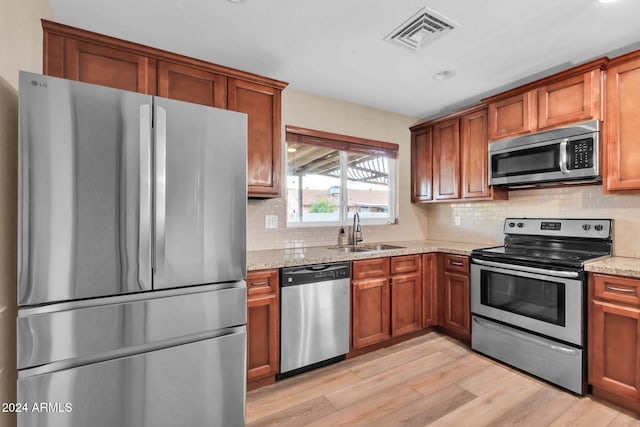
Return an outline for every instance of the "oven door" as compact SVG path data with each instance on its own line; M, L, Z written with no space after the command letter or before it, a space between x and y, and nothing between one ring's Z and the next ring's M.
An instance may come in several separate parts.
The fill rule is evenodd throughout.
M472 259L470 291L472 313L518 327L559 340L565 341L579 346L583 346L583 281L578 272L549 270L483 260Z

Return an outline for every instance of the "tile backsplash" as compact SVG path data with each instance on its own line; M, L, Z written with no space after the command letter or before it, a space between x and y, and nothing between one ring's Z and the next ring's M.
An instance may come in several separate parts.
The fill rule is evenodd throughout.
M285 199L280 198L264 200L249 200L247 214L247 251L290 248L308 246L324 246L337 244L339 227L287 228L286 223ZM404 208L404 220L402 216L399 225L362 226L363 242L399 241L406 240L421 240L426 239L426 227L427 223L426 210L423 206L413 206L409 205ZM274 215L278 217L278 229L265 229L265 215Z
M601 186L582 186L562 188L509 191L509 200L503 201L468 203L456 203L432 205L428 207L427 235L429 239L456 241L475 243L501 243L503 238L502 229L505 217L604 218L614 220L614 255L626 257L640 257L640 195L603 195Z

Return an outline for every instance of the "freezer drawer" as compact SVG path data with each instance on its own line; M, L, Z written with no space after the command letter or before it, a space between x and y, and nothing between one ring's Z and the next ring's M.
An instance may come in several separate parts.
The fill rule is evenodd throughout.
M49 373L18 379L18 402L27 404L28 411L18 414L18 427L164 427L187 426L244 426L246 343L246 332L244 327L240 327L230 334L186 344ZM42 412L31 409L42 402L55 404Z
M472 323L472 349L487 355L579 394L584 394L584 355L582 349L570 346L544 338L485 319L473 316Z
M244 281L231 283L176 289L126 296L104 298L32 308L20 309L17 321L18 339L18 369L30 368L42 373L78 364L84 364L139 352L141 348L162 347L207 338L220 329L246 324L246 286Z

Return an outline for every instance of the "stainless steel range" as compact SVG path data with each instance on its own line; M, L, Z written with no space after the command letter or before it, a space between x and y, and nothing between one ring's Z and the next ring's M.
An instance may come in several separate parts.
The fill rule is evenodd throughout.
M585 327L586 301L586 276L584 262L598 258L611 256L612 250L612 221L608 219L550 219L506 218L504 225L504 246L473 250L471 256L471 278L472 348L478 351L579 394L585 393L586 351Z

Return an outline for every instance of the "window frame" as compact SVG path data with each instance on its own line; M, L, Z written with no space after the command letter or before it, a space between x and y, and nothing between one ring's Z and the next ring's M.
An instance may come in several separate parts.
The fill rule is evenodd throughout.
M296 143L334 149L340 151L340 200L339 217L337 221L290 222L287 214L286 223L286 228L302 228L348 226L353 219L353 215L348 212L347 166L348 153L353 152L385 157L391 160L388 164L389 184L389 218L360 218L361 225L383 225L398 224L398 187L397 166L399 146L398 144L314 130L290 125L285 125L286 132L285 144ZM288 179L288 151L285 146L286 157L284 162L285 168L285 175ZM285 194L288 194L288 180L285 182ZM288 204L288 197L285 197L285 204Z

